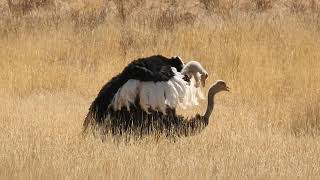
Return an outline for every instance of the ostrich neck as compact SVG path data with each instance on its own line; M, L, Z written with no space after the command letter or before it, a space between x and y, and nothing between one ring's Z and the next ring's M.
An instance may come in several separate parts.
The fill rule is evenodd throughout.
M184 135L187 136L194 135L200 132L208 125L209 121L209 119L213 111L214 105L214 97L215 95L218 91L217 87L214 86L210 88L208 94L208 103L206 111L204 115L203 116L197 115L189 121L186 121L188 122L184 124L184 128L181 129L185 130L180 132L184 132Z
M208 97L207 102L208 100L207 108L205 114L204 113L203 117L208 124L208 122L210 117L212 113L214 106L214 97L217 92L218 91L214 88L216 87L212 87L209 91L208 93Z

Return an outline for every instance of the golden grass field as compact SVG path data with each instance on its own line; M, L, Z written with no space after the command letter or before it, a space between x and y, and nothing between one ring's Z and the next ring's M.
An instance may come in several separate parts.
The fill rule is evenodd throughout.
M297 12L290 12L272 7L262 12L251 10L232 13L223 18L219 15L204 15L194 23L182 22L171 29L172 24L166 24L169 20L162 21L164 29L156 25L145 24L140 20L122 19L122 24L114 16L90 30L90 25L84 23L76 26L68 18L53 23L54 18L63 16L49 16L42 19L50 10L34 10L28 15L2 14L0 24L0 155L0 179L293 179L320 179L320 173L320 47L320 22L316 13L301 9ZM81 136L82 124L90 104L102 86L106 82L132 60L156 54L162 54L166 56L181 56L186 62L193 59L200 61L209 73L208 85L219 79L224 79L231 88L231 93L222 93L217 96L214 113L207 128L197 136L178 138L174 141L164 138L156 139L151 136L127 142L110 137L104 142L92 136L85 138ZM189 115L204 111L205 103L200 106L184 114ZM5 1L1 0L1 9L8 9Z

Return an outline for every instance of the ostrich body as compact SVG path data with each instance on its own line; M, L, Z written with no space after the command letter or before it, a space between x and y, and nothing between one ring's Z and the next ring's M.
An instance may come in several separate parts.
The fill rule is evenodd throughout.
M102 123L107 116L110 109L109 107L120 88L124 85L130 80L137 80L146 82L149 81L157 82L170 80L175 74L172 70L173 66L177 71L181 71L183 67L183 61L178 57L167 58L159 55L143 58L135 60L126 66L123 71L114 77L108 82L104 85L91 105L86 120L89 116L93 119L98 123ZM85 120L84 126L87 126L89 122ZM130 89L130 87L127 88Z

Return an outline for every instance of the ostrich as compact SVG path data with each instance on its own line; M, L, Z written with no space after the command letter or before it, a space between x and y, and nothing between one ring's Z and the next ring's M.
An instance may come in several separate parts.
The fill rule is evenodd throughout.
M168 81L175 76L175 75L171 68L174 67L177 71L181 71L184 64L182 60L178 57L167 58L160 55L155 55L157 56L152 56L135 60L126 66L123 71L114 77L108 82L104 85L91 105L86 120L84 124L85 128L88 124L88 118L94 119L98 124L103 122L107 116L110 109L110 105L117 103L112 103L112 102L117 93L120 89L123 91L128 91L121 94L129 95L129 94L133 95L134 93L129 90L135 89L132 86L137 85L134 80L139 80L145 82L153 81L154 82ZM122 88L125 84L127 88ZM117 105L113 105L115 109Z
M181 107L197 105L198 104L197 100L200 96L199 93L199 89L188 82L184 80L185 76L179 72L181 71L185 72L185 75L199 73L205 74L205 78L207 77L207 73L199 63L193 62L185 65L188 69L184 69L184 64L179 57L168 58L158 55L136 60L132 62L119 74L110 80L100 91L98 95L91 105L84 123L84 132L85 132L89 124L101 126L104 124L112 122L113 125L122 124L121 122L129 122L130 117L134 117L134 121L133 124L141 124L145 122L144 119L154 116L172 117L176 117L175 109L179 104ZM149 116L136 116L139 114L146 114ZM193 66L199 66L196 68Z
M199 62L195 61L189 61L184 67L181 72L181 74L186 76L187 79L191 79L192 77L193 76L196 82L195 86L198 87L200 86L200 82L203 87L205 86L205 80L207 79L208 75L207 71L205 70Z

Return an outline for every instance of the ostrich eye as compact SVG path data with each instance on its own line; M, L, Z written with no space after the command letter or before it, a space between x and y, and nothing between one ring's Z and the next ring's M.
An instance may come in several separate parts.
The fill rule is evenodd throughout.
M222 86L223 87L227 85L223 82L219 82L219 86Z

